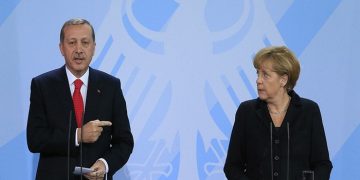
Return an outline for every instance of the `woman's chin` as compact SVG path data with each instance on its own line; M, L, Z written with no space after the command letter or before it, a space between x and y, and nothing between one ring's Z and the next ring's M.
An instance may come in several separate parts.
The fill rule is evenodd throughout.
M267 98L267 96L260 94L258 96L260 100L264 100L264 102Z

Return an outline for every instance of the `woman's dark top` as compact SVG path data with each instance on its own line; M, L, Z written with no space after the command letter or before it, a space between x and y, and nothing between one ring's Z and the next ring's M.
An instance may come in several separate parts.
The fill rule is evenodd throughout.
M253 180L301 180L303 170L313 170L315 175L315 180L329 180L332 164L329 157L328 149L320 112L318 105L313 101L299 97L294 91L290 91L291 100L287 111L280 128L275 128L272 122L266 103L258 98L241 103L237 111L229 145L228 152L224 168L224 172L229 180L244 180L248 179Z

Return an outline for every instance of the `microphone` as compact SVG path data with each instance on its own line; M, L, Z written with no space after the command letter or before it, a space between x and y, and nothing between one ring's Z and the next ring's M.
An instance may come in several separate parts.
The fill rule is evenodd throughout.
M287 142L288 140L287 145L287 180L289 180L289 169L290 153L290 135L289 122L287 122Z
M270 129L270 157L271 161L270 159L271 173L271 179L273 180L273 172L274 174L273 169L273 135L272 126L272 122L270 122L270 127L269 125Z
M83 158L82 160L83 156L83 128L82 130L83 126L84 116L84 111L82 114L81 126L81 130L80 134L81 138L80 145L80 175L81 173L80 178L82 180L83 178L82 172L83 166Z
M70 144L71 128L72 112L70 109L69 115L69 119L68 123L69 121L68 138L68 142L67 157L67 175L68 175L67 179L70 180Z

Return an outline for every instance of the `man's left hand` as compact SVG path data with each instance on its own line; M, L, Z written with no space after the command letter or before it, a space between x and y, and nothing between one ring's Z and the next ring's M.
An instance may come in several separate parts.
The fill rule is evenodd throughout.
M104 178L105 174L106 171L104 162L100 160L97 160L93 165L91 168L93 171L93 172L88 173L84 175L87 179L92 180L100 180Z

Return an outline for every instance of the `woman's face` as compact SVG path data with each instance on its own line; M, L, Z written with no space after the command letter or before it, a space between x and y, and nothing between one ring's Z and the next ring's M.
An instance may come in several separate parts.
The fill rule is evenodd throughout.
M265 101L268 102L279 97L285 93L286 93L286 89L284 88L287 82L287 75L280 76L275 72L273 70L272 66L272 62L268 60L264 60L257 71L257 80L256 80L258 95L260 99Z

